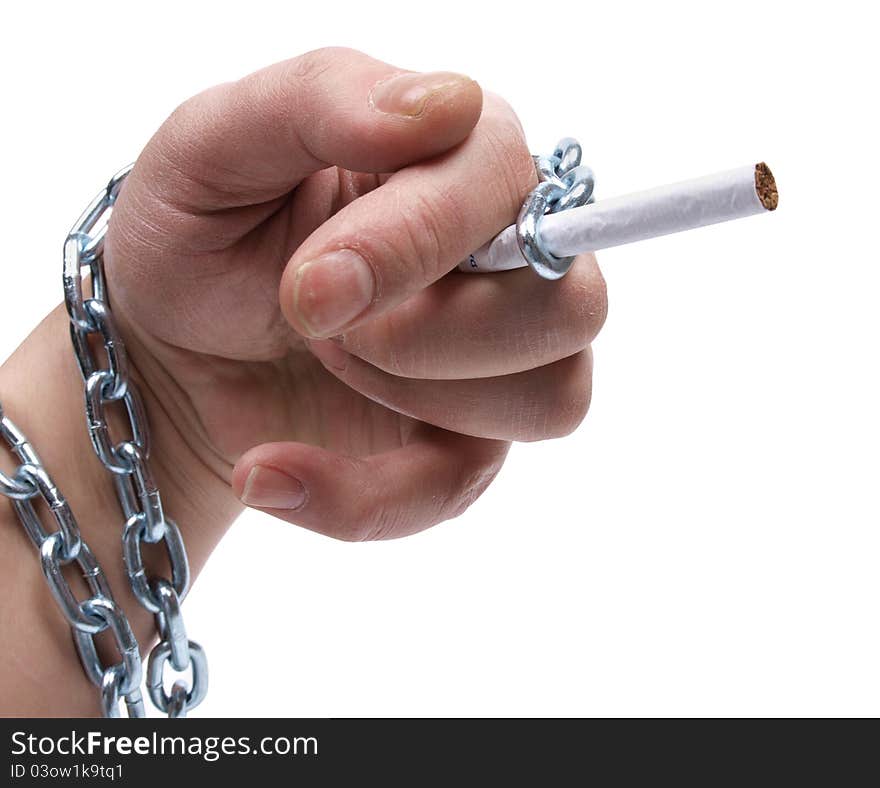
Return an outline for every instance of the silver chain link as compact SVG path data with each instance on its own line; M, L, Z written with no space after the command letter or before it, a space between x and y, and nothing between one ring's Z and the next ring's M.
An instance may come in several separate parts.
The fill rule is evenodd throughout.
M26 533L40 554L42 570L51 592L72 631L85 673L101 689L102 707L105 716L120 716L119 699L123 697L130 717L145 717L141 691L142 667L138 646L125 614L116 604L101 568L82 536L69 504L54 482L26 437L5 414L0 402L0 436L21 463L11 478L0 471L0 494L9 497ZM95 648L94 635L109 629L122 658L119 663L103 666ZM79 603L64 574L63 568L73 563L77 565L91 593L89 598ZM35 498L41 498L48 506L58 529L48 534L33 504Z
M113 207L131 166L117 173L74 225L64 245L63 283L73 348L84 383L86 416L89 435L97 457L111 474L126 523L123 532L123 556L132 591L141 604L155 616L160 639L148 658L148 692L155 705L170 716L183 717L205 698L208 681L207 659L200 645L188 639L180 607L189 587L190 573L184 544L176 524L164 514L160 494L148 462L150 453L149 427L140 393L130 375L124 345L111 311L103 265L104 240ZM141 555L142 544L164 544L171 566L171 580L148 576ZM114 707L129 688L121 670L111 675L102 673L102 690L105 706ZM115 403L122 403L132 437L116 442L109 430L108 409ZM192 671L191 687L181 677L176 680L170 693L164 689L165 664L170 661L174 672ZM106 366L100 366L90 346L90 336L96 335L105 354ZM77 637L78 647L92 665L93 646L88 638ZM83 292L83 268L91 273L92 297L86 298ZM112 616L89 609L89 613L113 628Z
M559 279L567 273L575 258L571 257L560 258L553 255L545 248L540 235L540 222L544 215L588 204L593 202L594 174L590 167L581 164L582 148L575 138L567 137L560 140L550 156L533 156L539 183L529 194L523 204L516 223L517 239L520 250L528 264L543 278L551 280Z

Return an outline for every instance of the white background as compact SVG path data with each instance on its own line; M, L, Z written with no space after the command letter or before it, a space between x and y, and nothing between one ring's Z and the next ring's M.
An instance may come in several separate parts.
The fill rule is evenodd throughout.
M408 69L465 71L518 108L533 150L547 150L560 135L577 135L598 175L598 198L761 160L769 162L781 188L777 213L610 251L599 256L610 287L610 315L595 348L595 388L592 412L577 434L559 441L515 447L498 481L465 516L411 539L379 544L344 544L247 512L219 548L187 601L187 625L210 653L212 686L201 715L876 715L880 710L878 455L878 169L875 30L862 3L415 3L165 3L15 4L3 13L1 164L4 232L0 282L0 358L7 356L60 297L60 250L69 225L110 174L134 156L176 104L202 88L321 45L350 45Z

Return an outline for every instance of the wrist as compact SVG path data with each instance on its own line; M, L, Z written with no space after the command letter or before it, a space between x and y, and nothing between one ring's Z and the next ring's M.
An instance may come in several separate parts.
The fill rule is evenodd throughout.
M25 433L71 506L85 539L103 569L118 605L125 611L142 651L148 650L155 637L154 617L134 599L121 558L123 517L110 476L94 454L85 424L83 387L70 346L67 315L62 306L52 311L0 368L0 395L6 414ZM4 712L26 714L93 714L98 708L97 693L83 673L66 622L57 609L41 574L39 556L28 540L9 501L0 496L0 562L8 591L0 608L5 638L10 647L0 657L4 664L0 670ZM194 577L241 508L225 483L193 451L139 367L143 354L136 344L131 361L131 376L141 391L152 434L151 466L168 516L179 524L189 556ZM145 555L149 576L167 576L167 559L160 548ZM110 429L115 442L128 437L110 413ZM77 598L85 598L85 586L73 585ZM65 693L57 693L57 677L64 676ZM105 661L118 661L118 654L101 654ZM11 460L4 456L2 469L10 471ZM75 572L67 575L74 584Z

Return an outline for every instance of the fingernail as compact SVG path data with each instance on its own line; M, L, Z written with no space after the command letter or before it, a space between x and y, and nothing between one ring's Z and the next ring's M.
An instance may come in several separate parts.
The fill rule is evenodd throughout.
M313 354L327 366L338 371L344 371L349 355L346 351L341 348L337 343L331 340L309 340L308 344Z
M467 76L452 72L433 72L429 73L404 73L378 82L373 88L370 95L370 106L384 113L416 117L423 113L429 100L443 92L456 89L473 81Z
M241 498L242 502L249 506L284 509L290 510L299 508L305 503L307 495L304 487L300 481L271 467L257 465L252 468L248 475Z
M366 309L373 300L375 287L372 269L357 252L347 249L341 249L318 257L302 265L296 273L294 285L294 307L303 325L311 336L324 337L335 334Z

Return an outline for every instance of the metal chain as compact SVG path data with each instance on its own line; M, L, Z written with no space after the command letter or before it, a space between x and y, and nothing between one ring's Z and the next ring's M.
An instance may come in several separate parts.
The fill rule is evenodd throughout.
M165 516L158 489L149 466L150 444L149 427L141 397L129 371L124 345L111 311L103 265L104 239L113 208L130 166L116 174L74 225L64 245L63 284L74 352L84 383L87 426L96 456L112 476L118 499L126 521L123 533L123 554L130 585L138 601L156 617L160 640L149 656L147 690L155 706L170 716L183 717L204 699L208 682L207 660L202 647L187 637L180 606L188 590L190 578L188 560L179 528ZM171 566L171 580L147 575L141 555L142 544L164 544ZM132 437L116 442L110 433L107 411L115 403L122 403ZM169 694L164 687L164 674L167 661L178 674L192 668L192 686L178 678ZM108 703L123 693L122 677L104 677L102 687ZM96 335L105 353L106 366L100 366L92 351L90 336ZM87 267L91 275L92 297L87 299L83 293L83 269Z
M594 173L587 165L581 165L582 148L575 138L566 137L559 141L551 156L533 156L539 180L539 185L529 193L521 209L516 223L517 241L521 252L528 263L542 278L553 280L561 278L568 272L575 258L571 257L560 258L553 255L545 248L540 236L540 221L544 215L593 203Z
M26 437L5 414L0 402L0 435L21 463L11 478L0 471L0 493L10 498L25 531L40 554L42 570L54 598L71 628L85 673L94 684L101 688L102 708L105 717L119 717L119 698L125 699L129 717L144 717L145 713L141 692L142 665L138 645L125 614L116 604L100 565L84 540L68 502L56 485ZM94 636L108 628L111 632L122 659L119 663L106 666L102 664L95 647ZM75 562L91 592L90 597L79 603L64 574L63 568ZM58 529L48 534L32 502L39 497L47 504Z

